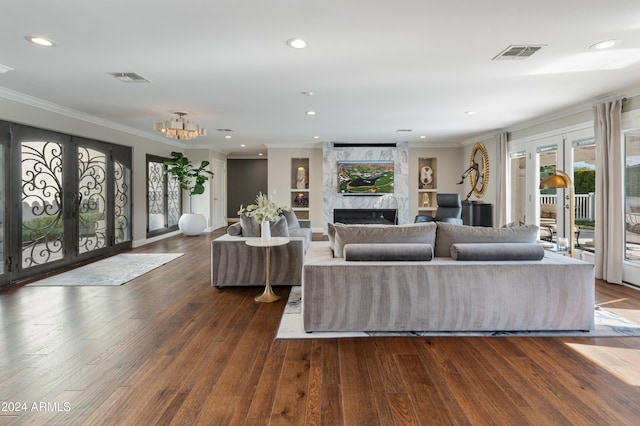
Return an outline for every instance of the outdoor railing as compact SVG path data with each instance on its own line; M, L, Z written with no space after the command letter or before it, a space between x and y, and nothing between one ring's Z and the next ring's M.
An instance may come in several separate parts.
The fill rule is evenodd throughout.
M574 198L575 214L575 219L582 220L595 221L595 195L593 192L588 194L575 194ZM555 205L557 204L557 195L541 194L540 197L540 204Z

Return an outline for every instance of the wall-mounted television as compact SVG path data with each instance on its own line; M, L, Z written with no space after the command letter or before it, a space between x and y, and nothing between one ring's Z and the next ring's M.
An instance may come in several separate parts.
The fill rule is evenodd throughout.
M338 161L337 166L338 192L342 194L359 195L374 195L394 192L394 161Z

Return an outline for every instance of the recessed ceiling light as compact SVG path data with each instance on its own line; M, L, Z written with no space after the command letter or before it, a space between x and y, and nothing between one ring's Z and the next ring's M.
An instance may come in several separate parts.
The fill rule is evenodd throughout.
M321 137L319 136L313 136L314 139L318 139Z
M466 111L465 114L468 115L475 115L476 113L476 111Z
M418 138L422 139L426 139L426 136L424 135L422 135Z
M316 112L314 111L308 111L307 110L306 115L311 116L317 115L316 114Z
M226 139L230 139L233 137L230 135L226 135L225 137Z
M39 36L25 36L25 39L30 42L40 46L47 47L55 47L56 43L53 41L47 38Z
M241 144L240 147L246 147L246 144Z
M258 156L263 156L263 153L258 153Z
M599 42L591 46L590 45L590 49L595 50L601 50L609 48L620 43L620 40L616 40L612 39L613 40L608 40Z
M297 49L307 48L308 44L305 40L298 38L294 38L287 40L287 46Z

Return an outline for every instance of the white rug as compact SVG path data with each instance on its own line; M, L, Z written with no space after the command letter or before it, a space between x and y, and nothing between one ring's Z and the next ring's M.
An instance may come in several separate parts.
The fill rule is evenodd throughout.
M159 267L183 255L185 253L155 253L153 254L120 254L56 275L39 280L29 284L26 286L119 286L154 269Z
M575 331L503 332L318 332L308 333L304 332L301 304L301 287L293 286L286 306L284 311L276 338L281 339L300 339L335 338L395 336L404 337L450 337L454 336L467 337L488 337L511 336L546 337L640 337L640 324L636 323L596 306L594 311L595 321L595 328L589 332Z

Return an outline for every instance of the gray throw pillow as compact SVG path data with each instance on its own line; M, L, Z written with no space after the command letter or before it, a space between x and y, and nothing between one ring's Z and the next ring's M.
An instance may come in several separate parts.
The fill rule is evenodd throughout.
M475 226L459 225L455 225L441 222L437 222L437 229L435 249L435 257L450 257L451 253L451 245L457 243L535 243L537 239L538 227L534 225L517 226L508 228L496 228Z
M242 230L242 235L245 237L259 237L261 233L260 230L260 225L257 221L255 217L250 217L242 214L240 218L240 222Z
M291 230L300 228L300 224L296 215L294 211L288 210L284 210L283 209L282 214L286 219L288 224L288 228Z
M386 243L384 244L348 244L344 246L344 257L346 261L430 261L433 257L433 250L432 246L428 244L394 243Z
M241 223L237 222L233 224L229 226L228 225L227 231L228 235L235 236L241 236L242 234L242 230Z
M416 223L400 225L362 225L358 224L344 225L338 223L334 224L335 230L334 257L344 257L343 251L346 244L355 243L355 244L374 243L418 243L434 245L436 237L436 223L432 222Z
M328 236L330 249L333 256L335 244L335 227L333 223L329 223L327 224L328 228Z
M535 243L473 243L471 244L460 243L451 245L451 256L454 260L465 261L520 261L533 260L538 261L543 259L545 254L544 248L540 245Z
M290 237L289 230L287 220L284 216L280 216L278 220L270 224L271 236L274 237Z

